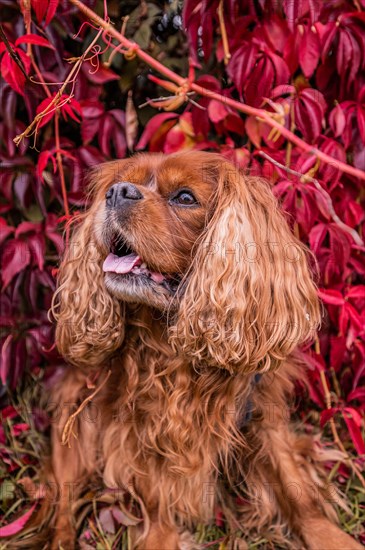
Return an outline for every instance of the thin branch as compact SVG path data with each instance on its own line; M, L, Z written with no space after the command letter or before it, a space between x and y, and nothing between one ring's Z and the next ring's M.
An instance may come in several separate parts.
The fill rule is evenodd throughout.
M170 101L174 100L181 99L181 96L173 95L169 96L161 96L157 98L147 99L147 101L139 105L138 108L141 109L147 106L159 107L160 105L164 104L167 106ZM189 92L186 94L186 100L189 100L189 96L195 93L193 92ZM205 108L200 105L196 104L196 106L203 110L205 110Z
M123 43L116 47L115 47L111 42L110 46L114 48L109 57L108 61L103 64L108 67L112 64L112 61L114 57L117 53L121 53L122 54L126 51L124 48ZM121 29L121 33L124 37L126 30L127 24L129 19L129 15L123 17L122 27Z
M324 163L331 164L335 162L341 171L363 180L365 180L365 172L336 159L307 143L274 119L271 113L262 109L258 109L244 104L198 85L194 82L190 82L165 66L157 60L141 49L139 45L128 39L115 29L113 25L105 21L92 10L79 0L70 0L70 3L77 7L87 18L108 32L114 38L134 55L137 55L141 60L179 86L184 88L188 84L188 91L193 90L198 94L223 103L232 108L244 113L258 118L262 120L271 127L277 129L283 137L296 145L303 150L319 159Z
M68 447L71 447L71 435L77 439L77 435L74 431L74 425L77 418L80 413L84 410L87 405L101 390L104 386L108 380L110 376L112 371L109 370L104 380L89 396L84 399L78 408L67 420L62 433L61 444L64 445L68 445Z
M331 198L327 191L321 186L318 180L308 175L303 174L284 165L274 159L267 154L263 151L258 151L259 155L264 158L277 167L287 172L288 173L297 177L304 182L309 182L313 183L316 188L322 195L325 198L330 215L333 221L346 232L350 234L357 245L361 246L365 245L359 234L354 229L350 227L341 220L335 211Z
M42 74L35 60L32 51L30 55L32 65L35 72L39 80L38 82L31 79L32 83L35 83L40 84L43 88L48 98L51 98L52 96L47 84L44 79Z
M61 187L62 195L63 200L64 212L67 218L69 218L70 214L65 177L63 167L61 150L60 143L59 121L60 111L56 110L54 122L55 124L55 138L56 156L56 160L58 169L60 176ZM70 228L68 224L66 224L65 232L66 245L66 249L68 248Z
M223 0L220 0L219 5L217 10L219 21L221 34L222 38L222 42L224 54L224 61L225 65L227 65L231 57L230 51L229 48L229 44L227 34L227 32L224 19Z

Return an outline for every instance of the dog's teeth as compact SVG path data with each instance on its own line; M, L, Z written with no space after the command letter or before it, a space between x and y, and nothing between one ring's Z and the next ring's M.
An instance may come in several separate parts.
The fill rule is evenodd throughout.
M145 262L143 262L140 266L140 268L144 268L143 269L147 268L147 266Z

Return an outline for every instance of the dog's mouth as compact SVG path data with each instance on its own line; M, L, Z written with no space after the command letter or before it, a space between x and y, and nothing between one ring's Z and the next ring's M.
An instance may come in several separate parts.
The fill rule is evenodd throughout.
M111 251L103 263L103 272L119 275L124 278L129 278L138 279L145 282L150 282L162 286L171 292L175 292L181 280L179 276L175 274L169 274L157 272L150 269L140 256L125 242L116 242L111 246Z

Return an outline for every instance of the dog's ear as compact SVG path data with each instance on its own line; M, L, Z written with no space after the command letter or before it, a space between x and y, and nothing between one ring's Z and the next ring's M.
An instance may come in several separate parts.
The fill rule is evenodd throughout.
M217 191L214 199L213 212L197 249L180 303L175 325L171 327L171 342L177 352L185 355L195 364L215 366L227 369L231 372L262 372L274 368L292 352L297 345L313 337L320 320L320 314L316 289L311 277L307 262L307 252L304 246L292 235L271 191L265 181L259 178L242 176L230 163L222 160L217 168Z
M91 199L92 205L88 212L81 217L81 221L74 231L59 269L57 289L53 298L52 313L57 322L56 329L56 344L60 352L67 361L82 367L99 366L117 349L121 346L124 336L124 305L110 295L105 288L102 264L104 259L95 238L95 215L99 205L103 185L101 167L94 171L92 177L94 190ZM108 171L113 169L109 164ZM95 196L98 191L99 197Z

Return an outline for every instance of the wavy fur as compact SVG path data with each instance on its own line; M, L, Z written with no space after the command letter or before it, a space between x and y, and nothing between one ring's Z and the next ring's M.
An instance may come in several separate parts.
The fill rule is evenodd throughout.
M108 368L110 376L91 404L98 413L91 425L81 414L76 422L78 436L67 449L59 444L66 419L64 414L53 423L52 450L52 471L61 487L72 481L77 486L76 499L88 486L90 475L104 480L105 485L133 495L139 501L145 521L142 528L135 528L133 548L150 550L198 548L189 532L199 523L213 521L216 505L223 507L233 529L240 529L245 537L260 533L288 547L360 549L359 545L336 526L333 508L326 500L326 487L313 441L289 424L289 410L295 377L304 378L303 367L294 361L295 348L312 337L320 319L316 289L309 272L306 249L293 237L265 181L241 174L221 156L199 152L171 155L138 155L132 159L101 166L95 176L90 208L82 218L60 268L59 285L54 301L57 346L67 361L80 368L68 368L63 381L57 387L52 400L60 407L74 396L76 408L90 392L85 385L89 368L103 380ZM118 241L127 242L152 271L181 277L180 286L172 292L166 285L130 276L110 278L102 272L102 262L115 241L115 230ZM75 537L69 500L62 496L55 519L52 548L73 548ZM128 182L139 189L143 199L122 204L121 210L107 208L103 195L115 182ZM196 202L189 208L176 205L176 191L183 187L196 196Z
M172 331L171 344L194 362L223 367L233 372L239 369L247 372L263 372L276 367L300 344L312 338L321 320L315 286L309 273L307 262L307 250L290 232L287 224L266 182L259 178L244 177L228 163L221 161L217 169L217 186L214 212L198 246L180 305L178 319Z

